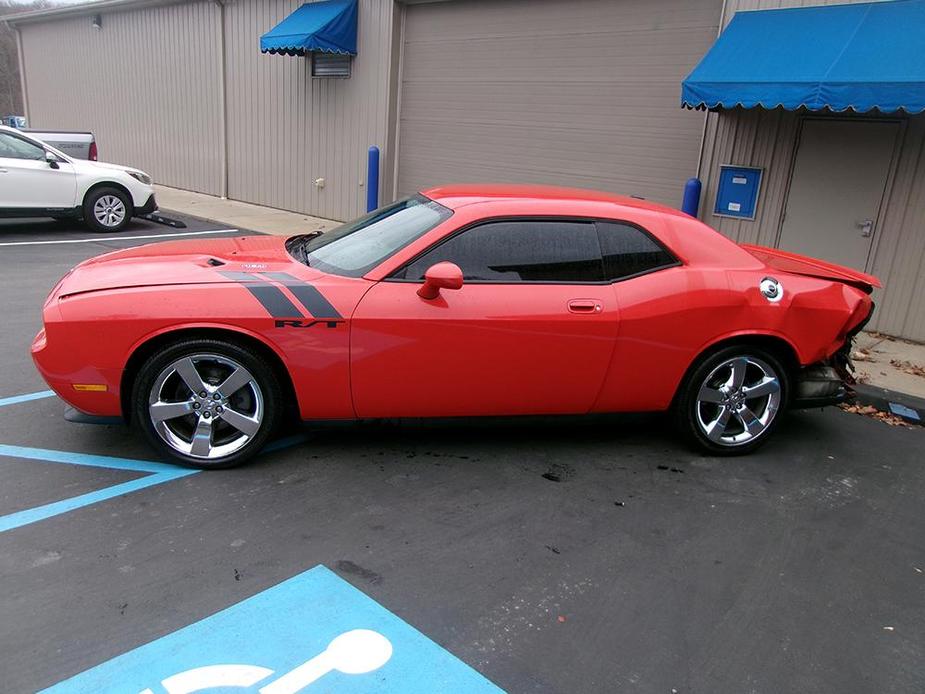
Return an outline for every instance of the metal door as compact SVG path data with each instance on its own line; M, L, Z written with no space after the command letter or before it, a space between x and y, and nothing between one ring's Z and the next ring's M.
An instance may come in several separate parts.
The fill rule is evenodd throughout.
M873 241L876 235L879 211L892 160L899 122L811 119L804 122L790 186L787 204L778 246L783 249L826 260L862 270L866 269Z

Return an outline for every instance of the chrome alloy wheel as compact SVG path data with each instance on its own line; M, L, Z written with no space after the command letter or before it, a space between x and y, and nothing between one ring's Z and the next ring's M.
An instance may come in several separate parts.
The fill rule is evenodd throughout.
M125 218L126 214L126 207L122 200L115 196L106 194L101 196L94 204L93 211L94 216L99 223L106 227L114 228L121 224Z
M749 356L737 356L724 361L712 370L705 380L698 393L695 406L697 422L708 439L719 445L733 447L748 443L763 435L780 409L782 394L780 380L774 369L763 360Z
M149 392L148 410L152 425L162 440L179 453L198 459L211 460L231 455L246 445L259 432L264 416L265 410L263 393L255 378L244 366L232 359L216 354L196 354L178 359L167 366L158 374Z

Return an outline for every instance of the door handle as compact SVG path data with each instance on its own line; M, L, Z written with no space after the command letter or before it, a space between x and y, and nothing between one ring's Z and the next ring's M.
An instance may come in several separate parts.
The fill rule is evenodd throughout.
M856 225L860 228L862 237L870 237L872 234L873 224L873 220L867 219L868 220L863 220Z
M9 172L5 169L0 169L0 173L6 173Z
M587 314L600 313L602 310L602 306L600 302L592 299L573 299L568 302L568 308L569 312L581 314Z

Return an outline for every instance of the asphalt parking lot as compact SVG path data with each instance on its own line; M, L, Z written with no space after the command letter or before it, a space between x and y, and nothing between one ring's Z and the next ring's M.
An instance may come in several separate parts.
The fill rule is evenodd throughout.
M912 692L925 690L925 430L895 427L837 410L792 413L773 442L750 457L721 460L690 453L656 415L555 420L369 423L305 428L275 443L255 464L228 471L192 472L157 462L138 436L124 427L69 424L34 369L28 353L46 293L74 263L101 252L154 241L166 234L241 234L188 218L186 230L137 221L116 240L63 224L0 220L0 374L0 692L63 691L199 691L159 685L166 675L218 663L259 664L253 678L274 677L318 656L334 633L375 626L394 648L389 665L367 674L320 668L303 688L277 686L276 691L491 691L492 685L509 692ZM149 679L140 687L128 675L139 672Z

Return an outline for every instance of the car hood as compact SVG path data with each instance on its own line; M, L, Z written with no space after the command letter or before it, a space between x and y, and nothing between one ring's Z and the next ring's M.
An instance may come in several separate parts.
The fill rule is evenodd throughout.
M291 271L296 266L301 277L307 279L324 274L296 262L285 249L285 238L276 236L252 236L205 240L187 240L157 243L109 253L89 259L75 267L62 281L54 293L59 296L111 289L152 286L226 283L234 280L224 273L250 273Z
M875 288L881 287L881 283L875 276L843 266L817 259L776 249L747 244L740 244L740 246L771 268L784 272L833 280L859 287L868 292Z
M71 159L72 164L76 170L92 173L99 173L101 169L108 171L117 171L128 174L133 172L140 173L149 176L145 172L137 168L104 162L93 161L80 159Z

